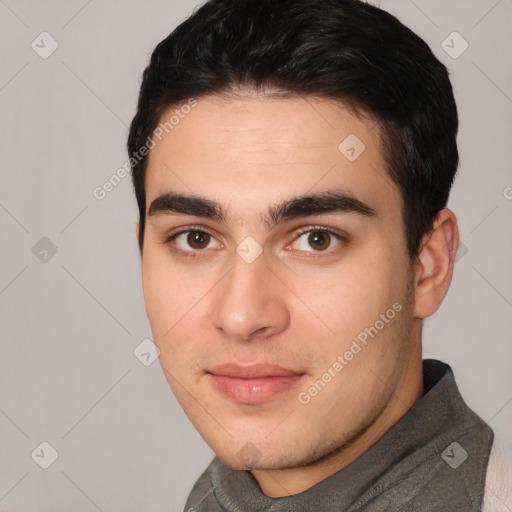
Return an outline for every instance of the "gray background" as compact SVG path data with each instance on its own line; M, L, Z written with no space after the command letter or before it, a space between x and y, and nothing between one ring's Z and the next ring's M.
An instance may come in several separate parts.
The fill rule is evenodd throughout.
M174 400L157 360L147 367L133 353L138 345L151 334L143 306L139 257L135 238L136 204L128 176L100 201L92 193L126 162L125 143L128 125L134 113L141 74L155 45L198 4L194 1L47 0L0 0L0 127L0 227L1 243L0 294L1 327L0 390L0 511L181 511L192 484L213 456ZM466 402L492 425L503 448L512 454L512 376L511 372L512 254L512 175L511 171L512 69L510 65L512 0L433 1L383 0L380 4L422 36L451 71L461 118L460 136L461 168L449 204L459 217L462 245L451 290L438 313L425 322L424 353L451 364ZM40 465L51 461L51 447L58 452L58 458L45 470ZM452 32L458 31L470 47L455 59L465 43ZM56 52L47 56L53 44L46 32L59 44Z

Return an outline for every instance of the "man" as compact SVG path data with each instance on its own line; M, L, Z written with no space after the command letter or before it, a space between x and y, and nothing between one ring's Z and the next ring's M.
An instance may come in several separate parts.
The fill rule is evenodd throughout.
M481 510L493 433L488 425L467 407L457 389L451 369L440 361L421 359L422 320L437 311L449 288L459 239L456 217L446 206L458 163L456 140L458 117L448 73L423 41L387 12L356 0L210 0L157 46L143 77L137 113L132 122L128 143L140 216L138 230L146 308L165 375L185 413L217 455L192 489L185 511L470 511Z

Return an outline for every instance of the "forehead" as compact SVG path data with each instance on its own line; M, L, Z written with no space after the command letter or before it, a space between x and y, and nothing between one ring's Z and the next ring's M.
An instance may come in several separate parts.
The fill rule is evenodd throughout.
M341 188L378 210L387 206L390 213L399 214L401 199L398 189L388 176L380 142L380 127L374 120L358 115L340 102L318 98L295 97L291 98L271 97L252 94L239 97L210 96L199 98L194 108L181 110L180 105L174 106L162 116L159 137L153 137L156 146L150 151L146 179L147 204L160 195L172 190L211 198L245 211L263 211L269 204L309 192Z

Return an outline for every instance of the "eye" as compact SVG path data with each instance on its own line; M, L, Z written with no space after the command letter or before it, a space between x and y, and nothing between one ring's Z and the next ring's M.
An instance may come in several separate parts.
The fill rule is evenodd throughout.
M344 241L346 241L344 237L330 230L314 228L314 229L309 228L307 231L303 231L291 245L290 247L296 246L295 247L298 251L312 252L324 252L337 246Z
M177 249L179 251L187 253L192 253L201 251L215 247L216 239L207 232L199 230L189 230L187 231L182 231L169 236L166 240L166 244L174 245Z

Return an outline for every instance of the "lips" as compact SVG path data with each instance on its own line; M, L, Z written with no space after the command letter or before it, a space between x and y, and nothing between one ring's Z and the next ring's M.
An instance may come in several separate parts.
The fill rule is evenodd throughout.
M216 366L206 374L212 386L223 395L239 403L254 404L266 402L276 395L290 389L303 377L304 373L284 368L278 365L266 364L260 364L248 366L242 366L231 363Z

